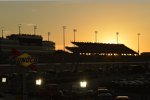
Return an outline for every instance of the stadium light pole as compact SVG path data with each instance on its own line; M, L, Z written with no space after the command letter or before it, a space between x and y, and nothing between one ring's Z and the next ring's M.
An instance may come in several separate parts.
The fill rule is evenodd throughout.
M95 31L95 44L97 41L97 35L98 31Z
M73 29L74 35L74 43L75 41L75 34L77 31L77 29Z
M65 52L65 34L66 26L63 26L63 48Z
M21 26L23 25L20 24L18 25L19 29L19 36L21 33Z
M36 35L36 31L37 27L38 26L34 25L34 35Z
M139 38L141 34L139 33L137 34L138 38L138 56L139 54L139 43L140 45L139 41L140 42L139 39Z
M1 29L2 27L2 39L4 36L3 37L4 34L4 27L2 25Z
M50 32L48 32L48 42L49 40Z
M73 29L74 35L74 43L75 41L75 34L77 31L77 29ZM75 46L75 45L74 44L74 46Z
M116 32L117 42L118 45L118 38L119 32Z

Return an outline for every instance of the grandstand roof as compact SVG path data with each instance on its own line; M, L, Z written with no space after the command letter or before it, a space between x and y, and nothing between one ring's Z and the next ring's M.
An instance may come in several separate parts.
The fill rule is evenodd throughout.
M66 49L67 49L73 53L109 53L124 54L138 54L138 53L124 45L125 44L115 44L103 43L99 43L85 42L71 42L75 45L77 46L73 47L66 47Z

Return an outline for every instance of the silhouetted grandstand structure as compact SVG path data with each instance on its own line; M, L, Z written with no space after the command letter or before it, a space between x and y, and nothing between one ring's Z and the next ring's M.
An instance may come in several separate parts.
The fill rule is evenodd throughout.
M138 54L138 53L128 47L123 44L116 44L104 43L100 43L84 42L71 42L75 45L77 46L73 47L66 47L66 49L67 49L74 54L79 55L94 55L109 56L137 56Z

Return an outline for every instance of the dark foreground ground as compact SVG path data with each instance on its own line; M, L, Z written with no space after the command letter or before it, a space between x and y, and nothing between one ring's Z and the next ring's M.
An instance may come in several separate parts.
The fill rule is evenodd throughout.
M83 88L80 87L79 81L69 82L71 81L65 82L67 81L67 77L65 78L53 81L51 79L48 83L50 84L46 84L43 86L37 86L36 89L32 87L32 88L25 89L26 86L26 88L29 86L25 85L24 85L21 91L17 92L17 85L19 86L19 84L16 84L15 83L14 88L13 90L5 91L1 91L0 100L150 100L150 83L149 74L139 73L134 73L134 75L124 74L123 73L117 74L119 73L113 74L97 74L99 75L95 76L96 73L92 76L84 78L87 83L87 87Z

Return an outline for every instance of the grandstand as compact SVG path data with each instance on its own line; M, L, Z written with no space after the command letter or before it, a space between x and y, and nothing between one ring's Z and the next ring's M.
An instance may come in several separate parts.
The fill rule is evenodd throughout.
M104 43L100 43L84 42L71 42L76 46L72 47L66 47L66 49L67 49L72 53L78 55L94 55L109 56L137 56L138 54L138 53L128 47L123 44L116 44Z

